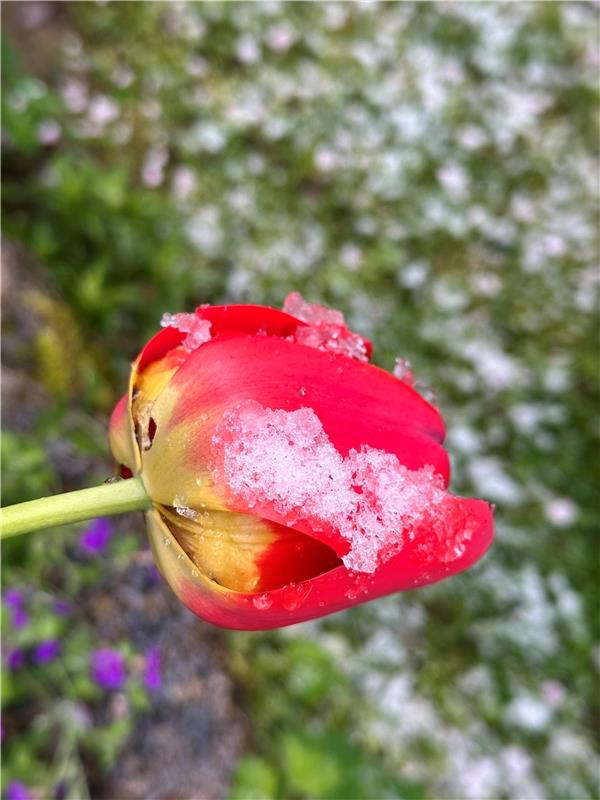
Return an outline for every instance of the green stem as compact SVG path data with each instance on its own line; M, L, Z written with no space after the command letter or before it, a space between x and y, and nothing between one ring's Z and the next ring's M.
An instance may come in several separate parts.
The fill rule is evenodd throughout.
M151 502L145 490L141 477L137 476L132 478L77 491L38 499L0 509L0 538L5 538L32 531L64 524L83 521L94 517L113 515L135 510L145 510L151 508Z

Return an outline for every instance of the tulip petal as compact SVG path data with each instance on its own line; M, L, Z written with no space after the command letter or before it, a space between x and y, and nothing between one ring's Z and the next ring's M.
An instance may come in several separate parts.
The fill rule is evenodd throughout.
M305 323L280 310L268 307L251 305L231 305L229 306L201 306L196 309L196 315L211 322L211 337L254 334L284 337L293 335L298 327L305 326ZM134 365L136 372L143 372L151 363L161 360L171 351L179 347L187 334L173 327L166 327L160 331L144 346Z
M433 530L418 537L418 542L412 543L370 575L348 571L344 566L339 566L311 579L289 584L273 591L246 594L228 590L198 572L157 511L148 512L147 517L151 545L160 570L177 595L192 612L215 625L240 630L264 630L290 625L336 612L394 592L409 590L449 577L468 568L484 555L493 538L493 521L491 507L485 501L457 498L452 498L450 513L460 525L456 532L465 552L451 561L447 561L448 541L438 550L439 533ZM464 539L464 524L468 527L468 539Z
M196 309L196 314L202 318L211 321L211 334L213 338L224 335L257 334L261 336L274 336L284 338L293 335L299 327L305 327L306 323L299 320L283 311L269 307L254 305L230 305L228 306L201 306Z
M189 586L194 586L205 602L198 601L196 609L191 609L200 616L211 621L208 615L216 613L215 625L220 623L216 621L219 609L232 611L235 607L236 593L223 587L200 572L173 535L157 508L145 513L147 530L151 547L157 567L176 594L185 604L184 590L189 590Z
M413 389L384 370L346 357L325 352L290 341L274 337L246 336L212 341L192 353L171 383L173 389L180 392L180 399L170 421L172 425L211 408L229 406L250 398L267 407L289 410L310 406L317 412L327 431L342 453L363 443L378 447L388 443L387 450L402 455L389 445L389 439L399 432L431 438L435 442L443 441L445 430L441 414Z
M226 588L248 593L275 589L295 581L311 578L338 566L340 562L335 553L324 544L295 530L253 516L222 511L195 512L191 509L174 509L159 507L159 511L166 525L200 573Z
M126 467L130 473L134 472L136 465L136 449L131 422L131 418L128 412L128 396L124 395L119 401L115 407L112 413L109 424L109 445L115 461L122 467Z

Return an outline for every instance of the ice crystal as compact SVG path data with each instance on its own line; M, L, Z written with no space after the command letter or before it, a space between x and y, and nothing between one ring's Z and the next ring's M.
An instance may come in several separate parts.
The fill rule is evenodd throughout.
M255 608L259 610L268 610L272 604L272 600L266 592L262 594L256 595L252 598L252 602Z
M346 326L342 312L318 304L306 302L298 292L292 292L286 298L283 311L308 324L297 329L294 336L295 340L304 345L318 349L335 353L343 354L364 362L368 361L367 344L363 337L349 330Z
M161 322L161 327L171 327L188 334L182 342L184 349L190 352L195 350L210 339L211 322L194 314L182 313L172 314L167 312L162 315Z
M411 367L410 360L398 357L395 360L393 371L394 376L409 386L414 386L414 378L410 368Z
M194 519L198 517L198 512L188 506L186 502L186 498L180 495L176 495L173 500L173 507L177 514L186 518L190 519Z

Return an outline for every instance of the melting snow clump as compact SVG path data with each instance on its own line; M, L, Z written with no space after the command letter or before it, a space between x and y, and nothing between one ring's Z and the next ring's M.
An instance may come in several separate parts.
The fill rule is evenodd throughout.
M211 322L200 317L195 314L183 313L172 314L168 313L164 313L161 319L161 327L171 327L188 334L182 342L184 349L191 352L210 340L211 336L210 332L211 326Z
M272 505L291 527L301 519L308 520L314 530L335 531L349 543L349 551L342 557L346 567L357 572L370 573L400 550L405 542L413 540L426 557L435 557L444 562L453 561L464 553L466 540L470 538L468 520L458 513L452 497L445 490L442 477L430 466L410 471L393 454L367 446L342 456L331 442L315 412L308 407L289 412L265 408L254 401L247 401L225 415L212 440L223 453L223 462L212 466L216 479L225 483L231 491L251 508L266 503Z
M307 346L326 351L343 354L363 362L368 362L367 343L363 337L349 330L346 326L342 312L318 304L310 303L304 300L298 292L292 292L286 298L283 311L308 324L297 329L294 335L296 341Z

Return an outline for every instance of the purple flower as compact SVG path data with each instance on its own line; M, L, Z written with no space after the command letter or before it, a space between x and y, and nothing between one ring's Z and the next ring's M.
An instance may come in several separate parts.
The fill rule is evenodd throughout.
M100 552L105 548L113 534L113 526L111 521L107 518L99 518L94 520L83 532L80 537L79 543L82 549L91 554L96 554Z
M72 612L72 606L67 600L58 599L54 601L53 607L54 613L59 616L68 617Z
M6 800L32 800L32 796L25 785L18 781L14 780L9 782L6 789Z
M54 789L53 796L54 800L64 800L67 794L69 788L69 784L63 780L56 784Z
M21 591L13 588L14 589L8 589L4 594L4 602L10 607L14 609L17 608L21 608L23 604L23 595Z
M33 661L37 664L44 664L53 660L58 656L60 649L60 643L54 639L49 639L41 642L35 648L33 655Z
M151 585L157 584L161 582L163 578L160 572L153 562L148 568L148 575Z
M22 608L18 607L13 607L11 610L11 623L15 629L19 629L24 627L28 624L29 620L29 616L27 612Z
M4 603L10 608L11 614L11 622L13 627L17 629L25 627L28 623L29 617L23 606L24 600L23 593L18 589L8 589L4 594Z
M6 657L6 661L8 669L12 671L16 671L22 667L25 660L25 656L23 651L19 647L14 649L10 650Z
M119 689L125 680L125 668L123 655L118 651L110 649L100 649L93 652L91 658L91 676L96 683L103 688L108 689Z
M154 693L160 689L162 681L160 668L161 664L161 655L159 647L151 647L146 654L146 658L144 674L144 682L149 692Z

